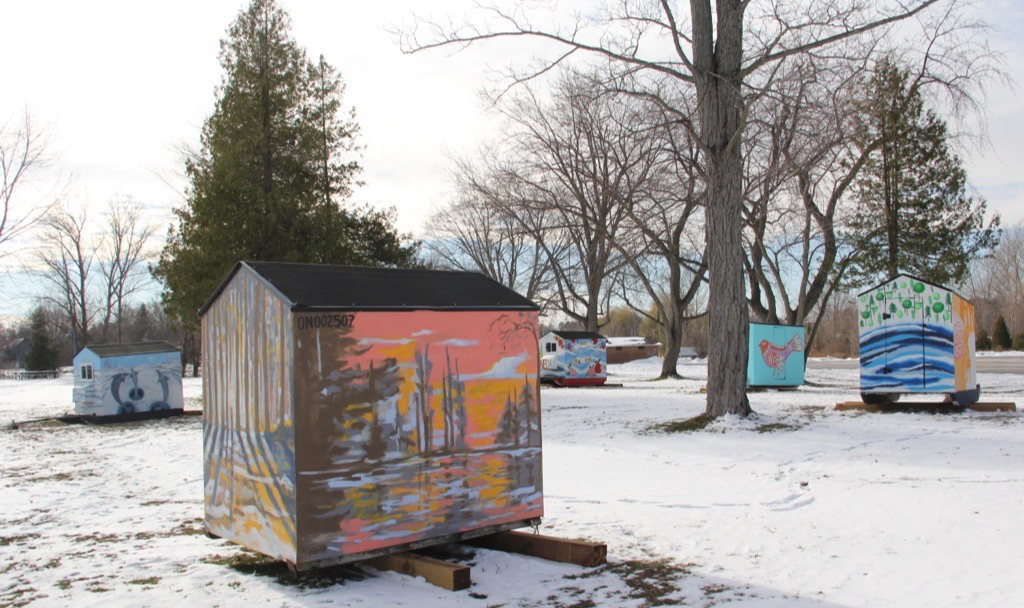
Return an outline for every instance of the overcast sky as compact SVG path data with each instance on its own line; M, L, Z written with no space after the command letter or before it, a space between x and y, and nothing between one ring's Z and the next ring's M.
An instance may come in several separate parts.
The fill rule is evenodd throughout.
M114 195L131 196L153 209L153 217L169 218L169 209L181 203L182 178L179 145L196 145L201 124L214 107L214 89L221 77L217 50L228 25L247 2L240 0L181 0L161 3L120 0L0 0L0 121L27 107L37 123L49 123L53 135L52 150L60 154L62 168L74 176L71 198L98 210ZM361 135L365 186L356 192L354 201L398 208L400 230L418 232L425 215L445 193L444 152L469 152L497 125L478 103L478 91L493 78L494 70L513 60L514 46L472 48L453 57L444 51L405 56L385 28L408 17L411 10L461 14L468 0L388 0L384 2L329 2L322 0L279 0L292 16L294 36L313 58L321 54L343 74L347 87L345 101L356 109ZM967 162L972 183L1009 224L1024 219L1024 105L1013 91L1000 89L988 91L992 150L974 156ZM1024 3L1014 0L986 0L982 3L1000 29L991 42L1005 53L1012 73L1024 68ZM9 283L6 297L0 296L0 318L11 297Z

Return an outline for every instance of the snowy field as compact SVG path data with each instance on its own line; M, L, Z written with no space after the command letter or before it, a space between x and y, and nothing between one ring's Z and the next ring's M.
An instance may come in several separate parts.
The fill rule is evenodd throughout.
M1024 528L1018 521L1024 504L1024 418L1017 414L879 414L835 412L835 402L857 399L857 370L808 370L809 385L798 391L751 393L758 420L722 420L700 431L665 433L657 425L701 414L706 367L699 362L681 364L686 380L654 382L657 360L610 367L612 381L625 383L621 389L543 389L545 502L544 534L606 542L610 565L592 570L482 549L446 555L472 565L473 586L465 592L447 592L410 577L359 567L334 568L294 580L282 567L202 534L201 418L190 417L106 427L37 423L10 430L8 422L63 413L71 409L71 379L0 382L0 606L58 606L261 607L265 606L558 607L687 605L692 606L1024 606L1024 578L1021 567ZM1024 402L1024 373L979 375L985 400ZM186 408L200 408L201 382L186 378Z

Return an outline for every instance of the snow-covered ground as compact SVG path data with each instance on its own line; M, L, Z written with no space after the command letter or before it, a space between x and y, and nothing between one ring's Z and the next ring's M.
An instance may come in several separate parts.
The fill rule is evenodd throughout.
M700 431L665 433L657 425L694 416L703 411L704 363L682 363L685 380L649 381L660 370L656 359L610 367L611 381L624 383L624 388L542 389L546 515L541 532L608 543L609 566L592 570L486 550L447 556L471 563L474 585L466 591L451 593L410 577L359 567L334 568L298 580L228 543L202 535L201 419L190 417L106 427L37 423L10 430L7 423L70 411L71 379L0 382L0 606L226 606L407 606L421 608L460 606L649 606L679 603L689 606L1024 606L1024 578L1019 571L1024 528L1016 521L1024 504L1024 417L1017 414L875 414L834 411L834 403L857 398L857 370L809 369L809 385L798 391L751 393L758 420L722 420ZM985 399L1024 403L1024 374L980 374ZM200 408L201 382L186 378L186 408Z

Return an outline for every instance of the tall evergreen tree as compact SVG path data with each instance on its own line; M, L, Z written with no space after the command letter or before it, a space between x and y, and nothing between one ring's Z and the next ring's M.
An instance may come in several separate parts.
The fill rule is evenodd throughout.
M48 332L46 315L44 309L39 307L32 313L31 324L30 349L26 356L25 367L26 371L34 371L55 370L59 365L59 352Z
M393 227L394 213L340 206L350 195L360 168L355 159L358 128L351 111L342 112L343 83L339 74L322 58L313 63L291 36L289 15L272 0L253 0L235 19L221 43L220 62L224 73L213 112L202 128L200 150L185 162L190 183L185 207L175 211L179 222L170 235L154 274L165 282L165 303L170 314L194 326L195 312L237 260L258 260L398 266L412 264L416 248L404 245Z
M970 261L981 252L994 246L997 240L998 215L985 225L986 201L969 195L966 172L961 159L949 150L947 123L933 111L927 109L918 84L909 72L888 59L880 61L866 89L866 97L861 105L858 144L878 147L866 162L855 188L858 207L851 220L852 243L858 252L851 268L851 276L860 283L893 278L902 271L940 284L958 283L964 279Z

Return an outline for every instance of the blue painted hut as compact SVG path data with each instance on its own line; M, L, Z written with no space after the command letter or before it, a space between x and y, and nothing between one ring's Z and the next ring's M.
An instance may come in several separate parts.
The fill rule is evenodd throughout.
M975 316L973 304L949 289L909 275L902 274L858 294L861 395L866 403L883 403L897 400L900 394L915 393L938 393L961 405L969 405L979 400L980 388L976 382L975 345Z
M748 387L794 387L804 384L805 368L805 327L798 326L751 323L749 331L748 362Z
M107 416L178 409L183 409L181 353L178 348L166 342L150 342L146 343L98 345L86 346L74 358L74 379L73 396L76 414Z

